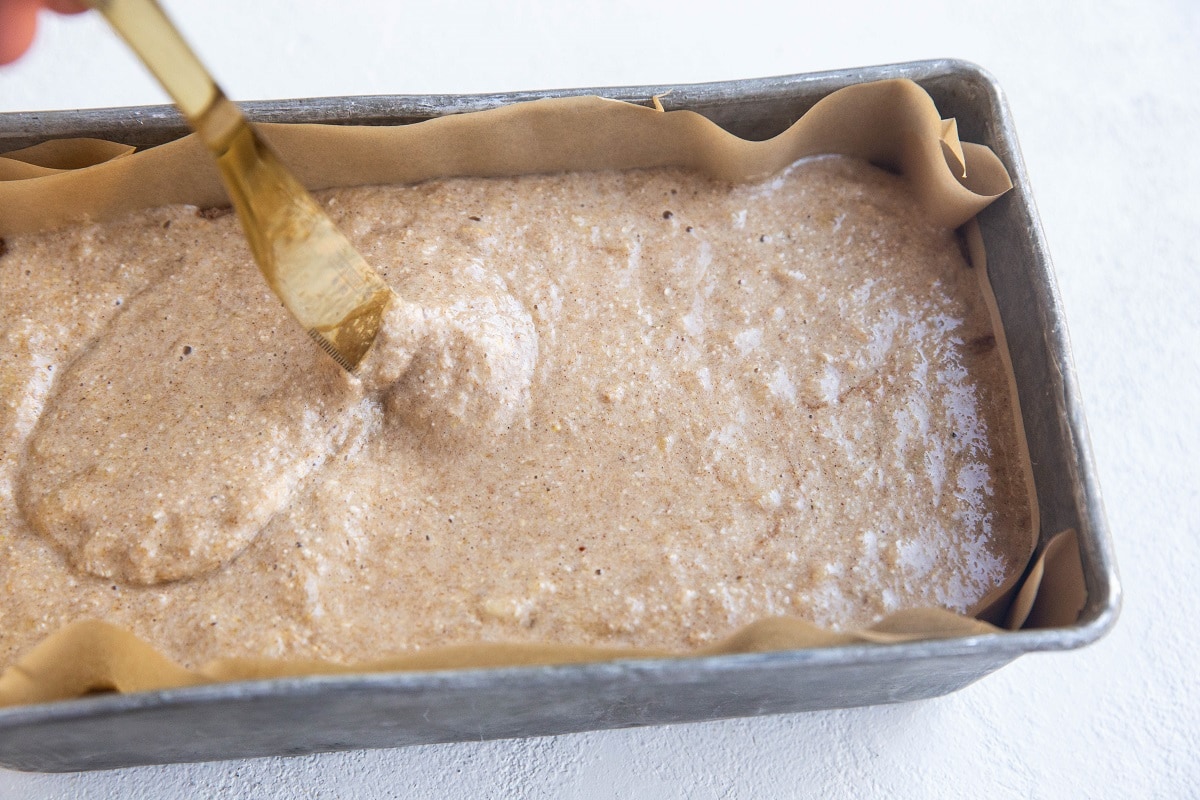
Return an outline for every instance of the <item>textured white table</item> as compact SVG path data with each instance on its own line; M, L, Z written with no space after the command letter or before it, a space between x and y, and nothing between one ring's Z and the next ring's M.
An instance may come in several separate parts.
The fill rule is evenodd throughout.
M1186 796L1200 788L1200 636L1188 603L1200 548L1200 422L1200 314L1200 163L1194 145L1200 138L1200 5L1192 0L1098 1L1083 8L1064 3L852 0L834 4L612 2L589 5L538 0L431 4L304 1L166 3L235 99L374 93L453 92L720 80L947 56L977 61L998 76L1011 101L1059 278L1126 595L1125 610L1116 630L1098 645L1073 653L1029 656L955 695L911 705L523 740L139 769L80 775L28 775L0 770L0 798L570 797L1013 796ZM32 56L0 74L0 111L158 103L163 96L95 18L46 24Z

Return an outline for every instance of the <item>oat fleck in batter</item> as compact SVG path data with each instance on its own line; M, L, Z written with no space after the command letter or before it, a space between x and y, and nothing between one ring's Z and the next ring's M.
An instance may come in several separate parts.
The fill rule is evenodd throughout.
M328 211L401 296L359 378L348 378L315 348L265 289L233 218L179 207L142 212L118 222L13 239L0 259L0 584L0 664L73 619L100 618L128 628L189 666L220 656L313 657L349 661L429 646L487 641L541 641L686 648L714 640L757 618L785 613L837 628L869 623L896 609L931 605L965 611L1021 565L1030 518L1005 377L983 299L952 232L928 226L900 179L850 159L810 159L763 183L734 187L675 170L437 181L418 186L337 190L321 195Z

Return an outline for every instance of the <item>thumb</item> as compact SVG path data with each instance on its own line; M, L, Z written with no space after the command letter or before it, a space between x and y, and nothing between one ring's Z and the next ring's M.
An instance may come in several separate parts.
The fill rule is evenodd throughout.
M0 0L0 65L8 64L18 59L31 45L36 29L36 19L39 8L43 7L61 14L76 14L87 10L86 4L81 0Z
M0 65L11 63L21 56L29 47L33 39L36 27L36 17L40 4L39 0L0 0Z

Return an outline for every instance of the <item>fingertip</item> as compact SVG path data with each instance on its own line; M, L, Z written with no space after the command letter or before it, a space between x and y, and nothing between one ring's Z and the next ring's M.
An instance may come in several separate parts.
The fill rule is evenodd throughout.
M59 14L70 15L82 13L88 10L87 4L78 0L43 0L42 5L46 8Z
M29 47L33 40L36 28L36 18L39 5L38 0L11 0L0 4L0 65L9 64L18 59Z

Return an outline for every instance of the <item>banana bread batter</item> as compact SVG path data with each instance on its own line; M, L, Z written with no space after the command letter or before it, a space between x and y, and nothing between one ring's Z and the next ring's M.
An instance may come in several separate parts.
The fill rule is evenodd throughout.
M694 648L763 616L792 614L832 628L865 625L894 610L924 605L965 612L1024 563L1031 521L1007 379L982 295L953 232L929 226L900 178L848 158L807 159L763 183L733 186L677 170L448 180L413 186L334 190L319 196L334 219L401 296L358 377L345 376L294 324L257 274L234 215L177 206L138 213L122 221L9 239L0 262L0 665L71 620L96 617L129 628L187 666L231 656L309 657L348 662L437 645L497 640Z

